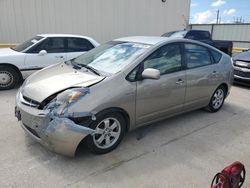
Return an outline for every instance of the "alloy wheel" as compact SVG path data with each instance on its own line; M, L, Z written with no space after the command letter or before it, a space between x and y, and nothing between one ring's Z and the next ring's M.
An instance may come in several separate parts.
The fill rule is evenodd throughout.
M224 93L223 89L219 88L214 94L213 98L212 103L214 109L219 109L223 103L224 99Z
M103 120L96 126L95 133L93 136L93 140L96 147L103 149L106 149L111 147L116 143L120 136L121 132L121 125L119 121L115 118L111 117L110 118L106 118Z

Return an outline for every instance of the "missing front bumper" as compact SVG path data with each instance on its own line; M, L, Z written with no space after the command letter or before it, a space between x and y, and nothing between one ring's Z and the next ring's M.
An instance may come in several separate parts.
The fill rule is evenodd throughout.
M35 112L33 111L29 113L27 107L21 105L15 108L15 115L21 123L22 128L34 139L48 149L59 154L72 157L74 155L78 145L85 137L89 135L94 134L94 130L82 125L77 124L73 121L68 118L64 117L57 117L50 114L42 113L39 111Z

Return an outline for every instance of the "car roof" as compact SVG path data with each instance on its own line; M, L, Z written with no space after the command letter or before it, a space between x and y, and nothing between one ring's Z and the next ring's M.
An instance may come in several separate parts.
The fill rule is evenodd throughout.
M113 40L115 41L119 41L130 42L141 43L145 44L154 45L160 42L166 41L166 37L150 36L132 36L130 37L126 37Z
M85 38L86 36L79 35L67 34L38 34L38 36L47 37L76 37Z
M165 37L161 37L155 36L157 37L151 36L132 36L130 37L126 37L113 40L114 41L131 42L137 43L141 43L155 46L154 45L163 43L168 42L186 42L201 45L206 47L211 48L219 52L222 52L220 51L214 47L205 43L199 41L193 40L182 38L177 38Z
M36 36L46 37L44 38L51 37L72 37L83 38L88 40L93 44L96 46L97 46L100 44L92 38L87 36L78 35L70 34L39 34Z

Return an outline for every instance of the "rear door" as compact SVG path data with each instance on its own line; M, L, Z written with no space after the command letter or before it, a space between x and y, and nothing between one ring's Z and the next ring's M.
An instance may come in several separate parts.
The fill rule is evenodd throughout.
M136 112L136 118L137 116L136 124L143 124L172 114L181 111L183 106L186 85L186 81L185 70L183 70L182 53L181 45L178 43L173 43L161 47L154 52L147 58L146 58L142 64L143 70L150 68L158 69L161 74L160 80L155 80L145 79L137 82Z
M25 62L27 69L36 69L43 68L50 65L65 61L66 57L66 39L63 37L49 37L37 45L35 46L26 53ZM46 53L40 54L39 51L40 53L43 49Z
M94 48L94 46L91 42L84 38L70 37L68 37L67 40L67 53L66 60L70 60L81 55L86 52Z
M219 69L218 64L214 63L212 56L208 48L197 44L189 43L185 43L184 46L186 65L187 85L185 101L185 105L184 110L190 109L206 106L209 102L210 98L215 90L220 80L219 77Z

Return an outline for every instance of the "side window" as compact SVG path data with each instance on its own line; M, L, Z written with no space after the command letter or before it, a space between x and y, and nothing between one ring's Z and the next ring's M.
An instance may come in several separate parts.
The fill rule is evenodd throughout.
M79 52L88 51L92 49L93 48L95 47L86 39L80 38L75 38L71 37L73 38L68 38L68 50L66 51L71 52Z
M144 62L144 70L147 68L152 68L157 69L160 71L161 75L174 72L179 71L182 69L182 58L180 45L176 43L177 44L169 44L162 47L158 49L149 56Z
M45 40L35 48L33 49L32 53L38 53L42 50L46 50L48 54L49 53L61 53L66 52L65 43L65 39L61 37L57 37L53 38L48 38Z
M185 51L187 64L187 68L194 68L204 66L211 64L212 64L211 57L209 51L208 52L207 48L194 44L185 44Z
M211 50L211 53L215 62L216 63L217 63L221 60L222 56L223 55L219 52L214 50Z
M126 79L131 82L133 82L137 80L137 74L140 68L140 65L138 66L131 71L127 76Z

